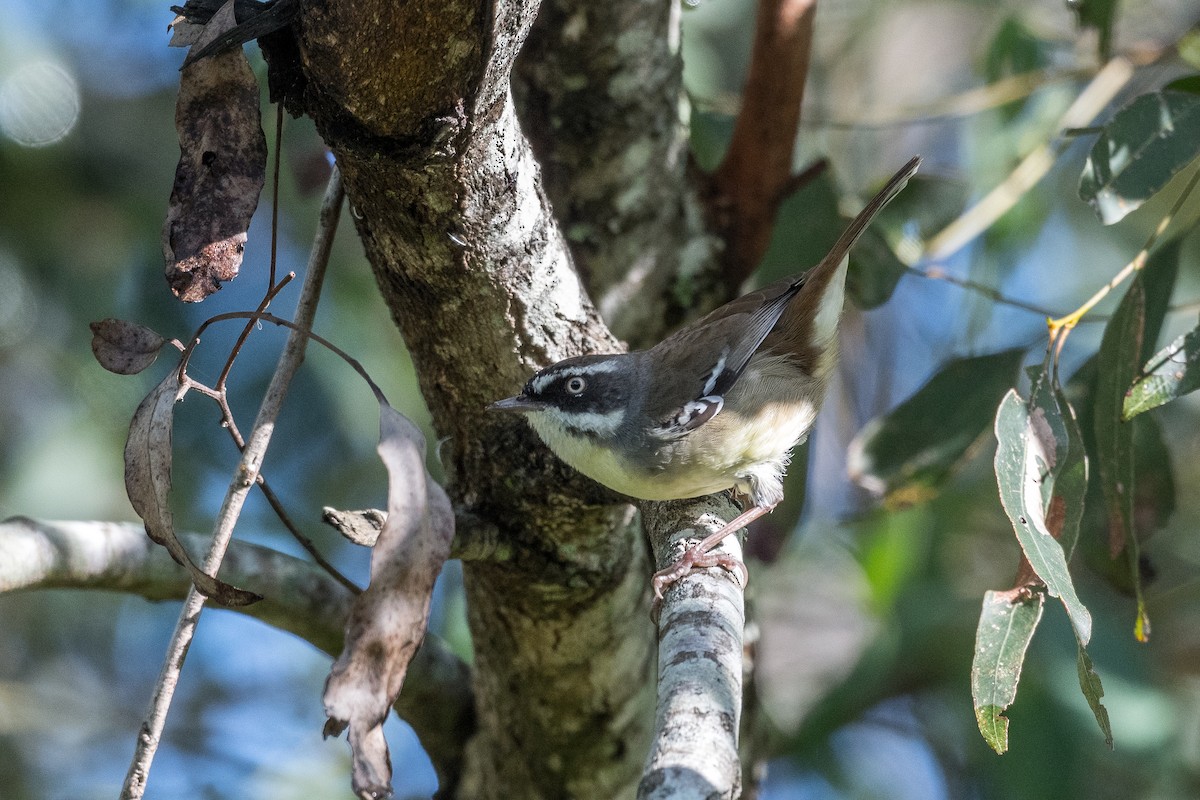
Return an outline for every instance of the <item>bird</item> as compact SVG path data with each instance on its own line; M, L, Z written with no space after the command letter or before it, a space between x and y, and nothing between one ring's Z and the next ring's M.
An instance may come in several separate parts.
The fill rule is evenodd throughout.
M719 566L738 573L744 586L747 576L743 563L731 556L711 552L722 540L773 509L783 498L783 479L793 448L808 438L837 358L837 328L842 310L849 250L881 209L901 191L922 162L919 156L908 161L854 218L825 257L811 269L742 295L678 330L651 348L632 352L571 357L543 368L530 378L519 394L491 403L489 410L521 413L539 437L566 465L618 493L642 500L678 500L733 490L747 501L741 514L695 545L651 579L656 604L667 587L695 569Z

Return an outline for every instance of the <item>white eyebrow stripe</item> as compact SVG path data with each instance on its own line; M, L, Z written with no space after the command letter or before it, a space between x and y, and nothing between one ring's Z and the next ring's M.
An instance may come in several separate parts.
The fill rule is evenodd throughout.
M598 361L584 365L574 365L557 369L553 367L532 379L531 386L535 392L541 393L554 381L561 377L580 376L585 377L589 375L614 372L620 369L620 365L614 361Z

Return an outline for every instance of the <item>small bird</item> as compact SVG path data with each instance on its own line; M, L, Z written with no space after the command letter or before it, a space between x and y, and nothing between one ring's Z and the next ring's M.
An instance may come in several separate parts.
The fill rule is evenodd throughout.
M652 583L656 601L661 600L663 589L695 569L719 565L739 572L745 584L745 566L730 556L710 552L721 540L773 509L783 498L782 480L794 447L805 440L820 407L837 355L836 331L842 309L848 251L879 211L900 192L922 161L916 156L897 172L850 224L824 259L806 273L778 281L727 303L646 350L620 354L582 356L565 359L534 374L519 395L493 403L489 409L520 412L550 449L571 467L619 493L646 500L685 499L735 489L750 502L736 518L689 549L672 565L654 575Z

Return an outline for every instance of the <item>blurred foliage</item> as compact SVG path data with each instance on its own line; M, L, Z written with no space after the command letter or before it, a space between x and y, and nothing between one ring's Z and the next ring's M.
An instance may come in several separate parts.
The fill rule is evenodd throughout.
M1020 551L998 496L990 438L971 438L909 508L887 511L849 487L841 526L813 519L749 588L764 614L763 717L776 755L764 798L1189 798L1200 796L1195 720L1200 713L1199 496L1174 489L1200 483L1200 427L1187 373L1132 422L1133 525L1140 558L1111 557L1096 438L1098 328L1080 324L1059 361L1093 466L1071 580L1094 622L1088 654L1102 682L1117 749L1109 752L1080 686L1075 636L1060 604L1051 603L1024 655L1005 756L997 756L978 733L970 695L972 657L984 593L1012 586ZM921 176L881 218L876 239L854 258L852 293L865 311L847 315L838 422L817 435L841 438L833 448L812 446L809 476L845 475L844 446L871 419L884 416L945 364L967 355L1044 346L1045 317L906 272L925 242L1043 141L1086 82L1070 71L1137 42L1166 46L1196 22L1189 2L1091 2L1067 3L822 3L796 171L825 156L831 168L784 203L762 281L813 264L878 177L917 151L928 157ZM21 75L47 101L36 116L0 122L0 515L132 519L121 481L121 451L132 410L168 368L161 362L135 377L111 377L92 360L87 323L110 316L139 321L167 337L185 337L208 315L254 305L265 283L271 200L259 203L241 276L198 309L173 301L163 280L159 235L178 151L173 132L174 84L182 54L165 49L166 5L117 0L88 5L85 25L59 5L16 0L0 28L0 95ZM176 608L126 598L62 591L0 597L0 787L5 799L114 797ZM1195 137L1177 141L1159 113L1119 122L1118 109L1183 107L1169 81L1199 67L1195 35L1180 47L1191 68L1168 57L1138 74L1125 93L1061 159L982 239L939 267L1061 311L1076 307L1133 259L1195 168ZM210 611L202 624L151 783L152 796L289 798L349 796L344 744L320 741L320 689L329 661L301 642L230 614ZM363 582L368 556L316 523L321 506L381 506L386 477L375 459L376 403L349 369L328 354L313 350L291 392L264 471L306 532L341 570ZM398 409L416 419L434 442L407 356L345 219L316 327L364 363ZM685 4L683 49L697 164L716 165L729 136L753 29L751 0ZM191 398L177 410L174 506L179 527L206 530L237 456L210 405ZM279 267L302 271L316 216L323 149L310 123L287 119L283 130ZM1116 177L1096 184L1135 210L1105 229L1075 191L1090 149L1106 144L1112 176L1131 178L1111 157L1138 142L1174 147L1169 167L1126 188ZM234 370L232 408L248 424L284 336L269 326L253 336ZM991 377L960 375L915 422L899 421L896 447L919 452ZM1179 315L1148 287L1135 371L1155 374L1160 346L1194 327L1194 309ZM432 626L469 654L459 571L451 566L436 595ZM401 793L429 794L433 779L417 744L389 728ZM258 498L252 497L238 534L292 552L299 551ZM197 378L215 380L239 323L210 329L192 365ZM1180 240L1179 281L1168 302L1187 308L1200 289L1195 235ZM1130 590L1137 579L1155 627L1150 644L1133 641ZM1025 95L1000 94L988 87L1033 71L1042 74ZM979 430L986 428L1006 387L1027 398L1032 388L1013 379L1015 358ZM1194 199L1182 207L1167 238L1191 229L1200 206ZM298 280L272 307L289 314ZM1082 322L1104 319L1125 287ZM1194 356L1186 336L1175 350Z

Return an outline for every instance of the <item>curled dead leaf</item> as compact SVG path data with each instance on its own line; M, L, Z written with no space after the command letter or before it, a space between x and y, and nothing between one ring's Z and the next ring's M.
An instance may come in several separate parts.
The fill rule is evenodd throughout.
M449 554L455 524L448 496L425 471L425 439L416 426L381 400L380 441L377 450L387 470L389 487L387 516L372 555L370 584L355 602L346 626L345 648L333 666L325 686L324 701L327 717L324 735L336 735L348 727L353 759L353 788L360 798L382 797L390 794L391 766L382 725L401 690L409 664L425 636L433 584Z
M386 518L386 513L377 509L346 511L325 507L322 514L323 521L335 529L349 541L360 546L373 547L376 543Z
M89 323L93 336L91 345L94 356L103 368L116 374L129 375L139 373L154 362L166 340L150 328L133 322L111 318Z
M184 302L198 302L219 289L221 283L237 276L247 238L247 230L265 181L267 149L261 123L259 87L242 49L233 48L190 63L182 69L175 119L181 150L162 238L166 277L173 292ZM215 13L191 45L194 53L236 26L232 0ZM180 41L191 41L190 32L178 32L186 23L176 25Z
M259 595L233 586L209 575L198 567L175 534L169 500L173 454L172 450L174 406L187 393L187 387L180 384L177 370L172 370L146 397L138 407L132 419L124 453L126 491L134 510L143 520L147 534L153 541L165 547L175 561L187 569L198 591L226 606L245 606L262 599Z

